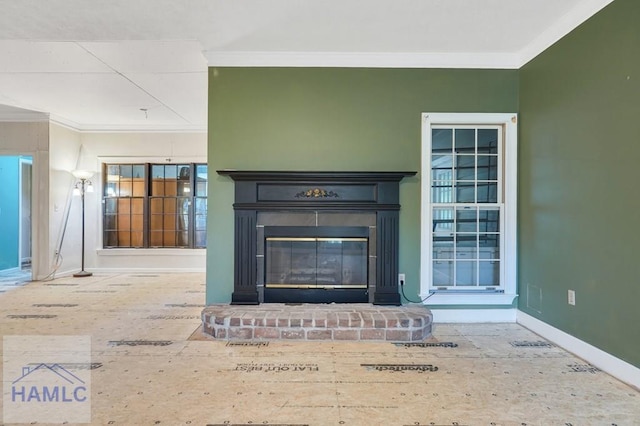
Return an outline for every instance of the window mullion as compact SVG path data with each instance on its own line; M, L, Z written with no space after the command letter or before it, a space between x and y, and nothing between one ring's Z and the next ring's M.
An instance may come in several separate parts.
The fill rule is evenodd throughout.
M188 216L189 220L188 239L188 244L189 248L194 248L195 244L195 205L196 183L196 174L197 172L195 163L190 163L190 186L191 190L189 194L189 207Z
M476 224L475 257L474 262L476 269L476 278L475 276L476 282L476 287L480 287L480 255L480 211L478 206L476 203Z
M151 167L150 163L145 163L145 186L143 208L144 208L143 221L143 247L148 248L150 239L149 235L150 219L150 212L151 210L150 205L151 183L152 179L151 174Z
M457 208L455 203L453 206L453 218L452 231L453 235L452 266L452 279L451 286L455 287L457 283L458 256L458 235L457 228L458 230L457 217Z

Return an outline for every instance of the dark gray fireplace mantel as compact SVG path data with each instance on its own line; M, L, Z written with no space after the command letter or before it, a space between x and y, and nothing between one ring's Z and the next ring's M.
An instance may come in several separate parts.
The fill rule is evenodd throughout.
M217 170L218 174L231 177L235 183L235 198L233 207L235 215L234 270L234 290L231 304L257 304L261 303L257 280L257 217L260 212L287 212L306 211L329 212L362 212L375 213L377 238L375 262L376 280L372 303L380 305L401 305L397 282L398 270L399 224L399 183L404 177L416 175L413 171L404 172L388 171L375 172L315 171L257 171Z

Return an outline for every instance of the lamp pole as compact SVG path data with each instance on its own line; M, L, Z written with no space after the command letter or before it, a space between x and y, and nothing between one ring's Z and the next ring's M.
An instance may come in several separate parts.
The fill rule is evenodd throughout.
M78 177L80 182L76 186L80 193L81 198L82 212L81 227L82 225L81 242L81 271L72 275L75 277L87 277L92 276L92 273L85 271L84 267L85 257L85 192L88 187L91 193L92 185L87 176L83 175L84 176Z

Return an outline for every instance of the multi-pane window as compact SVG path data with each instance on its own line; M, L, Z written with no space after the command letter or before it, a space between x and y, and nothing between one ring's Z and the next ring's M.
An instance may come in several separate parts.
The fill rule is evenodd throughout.
M431 170L431 200L432 286L438 289L472 289L501 286L501 218L503 210L501 180L502 131L499 126L461 126L433 126L431 130L430 164Z
M427 113L422 113L421 194L421 229L420 296L430 305L463 306L512 305L517 295L517 179L518 115L513 113ZM499 319L504 311L492 318Z
M104 196L103 242L104 248L127 247L139 248L150 247L202 248L206 247L207 184L207 164L146 164L105 164L104 169Z
M122 164L118 165L105 165L104 211L103 228L104 233L103 242L104 247L145 247L145 209L147 189L146 168L145 164Z

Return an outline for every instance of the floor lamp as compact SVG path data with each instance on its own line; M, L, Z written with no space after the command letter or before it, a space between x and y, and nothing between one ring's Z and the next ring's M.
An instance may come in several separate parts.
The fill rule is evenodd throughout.
M75 178L78 179L73 190L73 194L81 196L82 214L82 234L81 271L72 275L75 277L85 277L92 276L92 273L85 271L84 267L85 253L85 192L93 192L93 186L89 178L91 178L93 174L92 172L83 170L75 170L71 172Z

